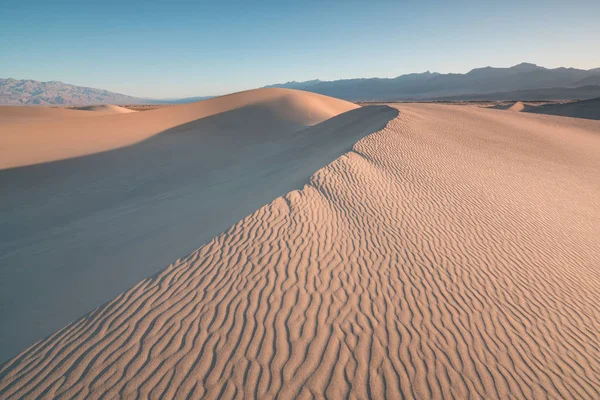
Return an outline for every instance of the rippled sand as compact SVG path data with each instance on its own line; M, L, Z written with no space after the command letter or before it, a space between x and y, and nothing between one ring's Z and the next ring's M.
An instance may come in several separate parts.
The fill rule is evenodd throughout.
M396 105L401 113L383 129L357 142L352 150L313 174L308 185L272 201L189 255L12 359L0 368L0 397L84 398L453 398L598 398L600 394L600 201L600 122L488 110L470 106Z

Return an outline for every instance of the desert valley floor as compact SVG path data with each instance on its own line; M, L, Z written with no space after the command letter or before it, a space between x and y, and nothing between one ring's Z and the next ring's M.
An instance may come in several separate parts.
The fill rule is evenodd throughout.
M428 399L561 398L598 399L600 390L600 121L456 105L424 104L357 105L318 95L283 89L264 89L230 95L197 103L129 113L114 107L89 110L0 108L0 275L0 344L0 398L209 398L405 398Z

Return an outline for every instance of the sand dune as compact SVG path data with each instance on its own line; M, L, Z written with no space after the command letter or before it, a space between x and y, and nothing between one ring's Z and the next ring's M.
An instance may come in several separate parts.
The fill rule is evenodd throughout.
M600 394L600 308L600 251L600 153L600 122L516 113L502 113L481 108L422 104L397 106L401 112L386 128L357 142L351 151L313 174L309 184L261 207L191 254L32 347L0 368L0 397L7 398L276 398L598 398ZM368 108L345 114L370 113ZM348 130L357 120L342 125Z
M194 119L131 146L82 157L0 171L0 221L4 229L0 230L0 313L4 325L0 333L0 362L4 360L163 268L175 259L189 253L258 208L293 189L300 189L314 172L348 151L357 140L383 127L398 111L385 107L358 107L350 103L290 90L266 90L224 97L193 105L124 115L94 117L94 124L86 125L84 119L77 121L87 129L102 124L118 127L120 121L131 127L130 116L143 123L160 119L161 123ZM110 137L123 128L105 131ZM352 110L320 122L347 109ZM69 125L65 118L60 126ZM83 128L79 134L88 135Z
M41 120L46 121L50 119L61 120L73 118L92 117L103 115L129 113L136 112L123 107L111 105L99 105L97 106L91 106L67 108L32 106L0 106L0 133L3 139L9 133L20 135L25 135L24 140L31 140L30 149L35 143L36 137L31 137L29 131L23 128L17 129L15 132L11 125L5 126L6 122L18 122L30 124L32 121ZM54 135L54 131L48 133ZM10 128L14 132L9 132Z
M7 119L0 119L0 139L3 145L0 149L0 169L17 167L86 155L122 147L136 143L169 129L199 119L226 112L245 108L249 114L258 111L264 116L279 121L278 123L298 128L316 124L341 113L357 108L355 104L321 95L284 89L259 89L228 95L195 103L180 105L138 113L105 115L92 119L69 118L35 121L25 124ZM57 110L67 113L85 112L80 110ZM5 111L13 107L4 107Z
M495 105L487 108L495 109L506 110L517 112L522 112L560 116L588 119L600 120L600 98L576 101L571 101L563 103L531 104L518 101L513 103Z
M515 102L507 104L502 104L490 107L488 108L494 109L498 109L511 111L516 112L521 112L525 110L529 106L520 101Z
M0 134L2 134L2 139L8 133L4 130L4 126L10 122L23 122L30 123L37 120L76 118L96 116L98 115L96 114L88 112L83 112L79 110L53 107L23 106L0 106Z
M136 112L136 111L128 109L124 107L113 105L103 105L96 105L77 107L72 108L76 110L88 111L92 111L99 114L122 114Z

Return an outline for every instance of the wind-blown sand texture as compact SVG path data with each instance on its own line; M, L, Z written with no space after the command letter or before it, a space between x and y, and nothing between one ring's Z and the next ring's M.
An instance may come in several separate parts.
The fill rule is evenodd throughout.
M600 394L600 273L600 202L600 122L453 106L422 104L396 106L401 112L386 128L357 142L351 151L313 174L309 184L256 210L196 251L10 360L0 368L0 397L87 398L463 398L598 398Z
M317 95L281 89L261 90L250 96L248 92L187 106L168 107L170 119L200 117L194 121L174 127L134 145L86 156L0 171L0 272L0 315L4 325L0 332L0 363L39 340L160 270L177 258L188 254L257 209L292 190L302 188L314 172L350 150L357 140L384 127L398 112L386 106L358 108L353 104ZM154 113L165 114L162 109L140 113L88 118L94 124L79 122L84 128L78 134L85 138L92 126L128 124L130 114L138 121L156 120ZM41 153L33 144L22 148L24 152ZM217 113L202 117L211 110Z

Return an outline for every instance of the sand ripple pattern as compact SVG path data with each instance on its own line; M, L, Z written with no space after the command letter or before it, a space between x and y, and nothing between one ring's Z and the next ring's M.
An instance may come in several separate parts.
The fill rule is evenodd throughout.
M600 202L600 123L532 115L512 115L468 107L417 105L400 107L400 114L386 128L359 141L350 152L314 174L309 185L276 200L253 213L197 251L25 351L0 368L0 398L332 398L419 398L504 398L600 398Z

